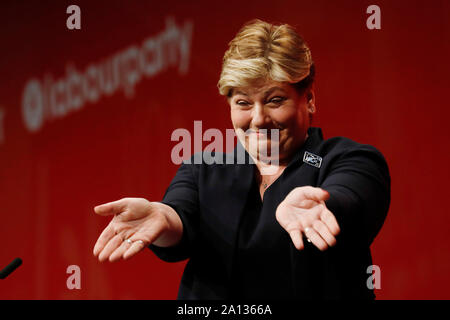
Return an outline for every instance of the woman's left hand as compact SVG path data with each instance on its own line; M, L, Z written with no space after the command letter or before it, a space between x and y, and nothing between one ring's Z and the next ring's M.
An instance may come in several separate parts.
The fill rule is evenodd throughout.
M332 212L328 210L324 202L329 198L329 193L321 188L316 188L308 186L294 188L280 204L276 211L276 219L280 224L289 234L295 247L301 251L304 247L301 233L305 234L306 238L319 249L323 251L336 244L336 237L340 231L339 226Z

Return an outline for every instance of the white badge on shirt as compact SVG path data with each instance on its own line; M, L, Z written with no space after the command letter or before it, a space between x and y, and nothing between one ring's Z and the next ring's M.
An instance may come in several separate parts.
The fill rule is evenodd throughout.
M319 156L311 153L307 151L305 151L303 159L303 163L304 162L315 167L320 168L322 161L322 157Z

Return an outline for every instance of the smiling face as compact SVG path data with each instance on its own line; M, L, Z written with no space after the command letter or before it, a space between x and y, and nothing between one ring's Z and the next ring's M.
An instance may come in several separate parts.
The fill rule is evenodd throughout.
M259 81L250 86L233 89L232 94L228 99L231 109L231 118L236 134L247 151L253 158L261 160L265 154L260 150L271 150L273 143L278 143L279 164L288 164L296 149L304 143L310 123L311 114L315 113L314 102L314 93L312 89L308 89L301 96L290 83L269 80L267 81ZM270 129L279 129L279 143L270 140ZM266 129L268 134L264 134L262 129Z

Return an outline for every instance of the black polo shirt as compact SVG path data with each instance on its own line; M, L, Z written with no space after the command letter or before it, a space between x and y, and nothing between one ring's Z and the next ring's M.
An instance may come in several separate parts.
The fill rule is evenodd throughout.
M149 245L157 256L166 261L178 261L189 259L182 277L178 299L220 299L239 298L262 299L311 299L374 298L373 291L367 287L368 267L372 264L370 245L384 222L390 204L390 179L387 164L380 152L370 145L363 145L343 137L338 137L324 140L320 128L309 128L309 136L278 179L266 191L262 202L254 176L255 164L250 164L247 152L245 164L237 164L237 148L243 148L239 143L234 154L223 155L224 163L206 164L182 164L168 189L162 202L172 207L179 215L183 224L183 236L179 244L173 247L165 248ZM341 230L337 238L337 245L322 252L308 242L302 251L296 250L288 234L278 223L275 216L276 208L293 188L307 185L326 189L331 197L325 202L329 210L335 215ZM233 165L225 160L234 159Z

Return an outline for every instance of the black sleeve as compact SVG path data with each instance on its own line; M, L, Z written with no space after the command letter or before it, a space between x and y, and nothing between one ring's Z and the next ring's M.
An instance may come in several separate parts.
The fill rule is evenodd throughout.
M150 245L149 248L161 259L168 262L177 262L189 258L194 241L196 220L198 216L199 205L197 179L195 179L195 166L191 164L187 164L183 163L178 170L167 190L161 202L173 208L179 216L183 225L183 232L181 241L177 245L170 247L159 247L155 245Z
M381 153L373 147L368 145L362 145L346 151L332 163L329 172L320 187L328 191L331 197L325 202L328 209L334 214L341 229L341 234L348 236L355 236L364 242L358 244L365 245L370 245L382 227L388 211L390 202L390 177L387 164Z

